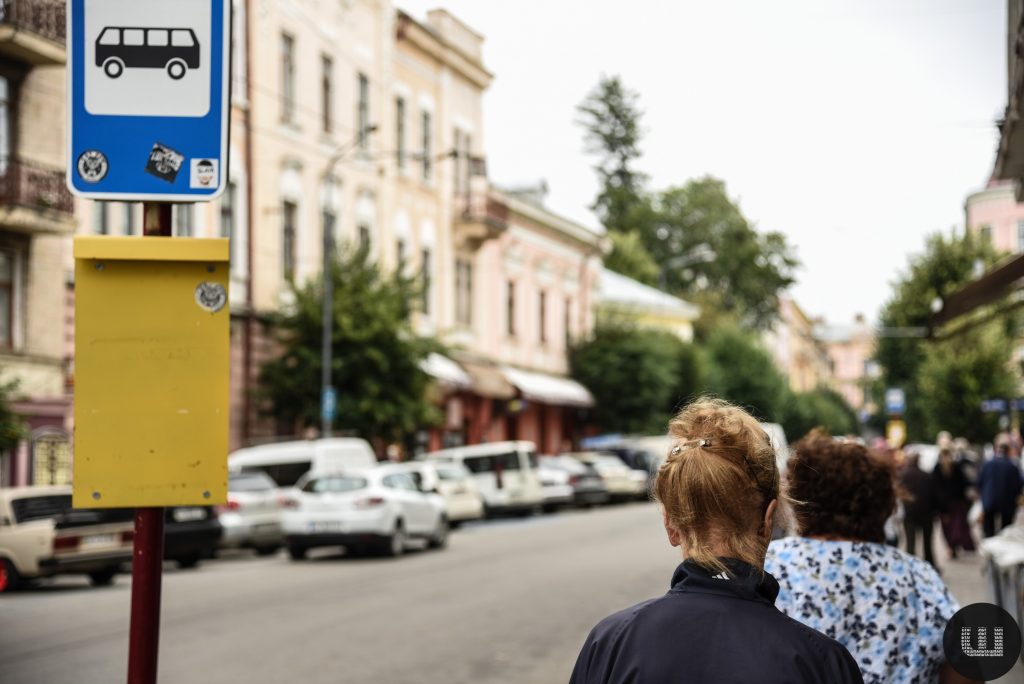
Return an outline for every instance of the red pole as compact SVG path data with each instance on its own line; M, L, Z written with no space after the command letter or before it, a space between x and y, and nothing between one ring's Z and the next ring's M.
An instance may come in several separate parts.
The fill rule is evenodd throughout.
M164 548L164 508L140 508L135 511L134 526L129 652L127 684L156 684L157 680L163 556ZM171 205L166 203L144 203L143 236L171 236Z

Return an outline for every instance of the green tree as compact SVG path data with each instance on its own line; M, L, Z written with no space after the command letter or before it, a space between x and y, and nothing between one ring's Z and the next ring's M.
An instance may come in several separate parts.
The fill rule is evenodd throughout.
M771 323L778 311L778 293L795 282L794 273L799 264L794 252L782 234L776 232L760 233L745 217L738 206L729 196L723 181L707 176L659 193L655 200L656 220L642 224L644 245L664 272L664 283L668 291L698 302L713 305L707 310L726 311L753 328L765 328ZM695 258L703 252L704 259Z
M637 204L641 203L646 176L636 169L635 164L641 155L640 144L643 134L638 94L626 87L618 76L602 76L597 85L576 108L585 132L586 151L598 157L595 168L602 186L592 207L609 232L630 232L630 218Z
M342 248L333 268L334 283L332 379L338 393L336 426L339 431L351 431L366 439L403 440L420 428L439 419L438 412L427 399L429 379L419 365L438 345L432 340L415 335L410 318L421 291L415 280L396 273L384 273L363 249ZM276 318L276 331L284 352L261 368L262 395L266 401L267 412L292 429L320 424L320 415L323 279L319 276L294 290L295 305Z
M786 380L777 369L770 354L753 334L733 326L723 325L710 332L703 347L708 363L705 385L708 391L738 405L745 407L762 420L777 422L783 412L787 389Z
M961 236L931 235L927 239L924 253L910 260L908 271L900 276L895 285L892 297L883 307L880 318L881 328L896 331L909 328L927 329L935 301L947 297L972 279L976 263L987 265L995 262L997 256L990 243L970 233ZM889 335L879 338L874 355L882 370L882 382L876 387L879 391L885 387L901 387L907 394L907 412L905 418L910 439L934 439L934 434L929 431L930 420L925 411L928 399L924 397L919 381L929 342L919 337Z
M612 251L604 261L604 266L610 270L649 285L657 285L660 269L644 246L638 233L610 232L609 237L612 244Z
M633 327L620 321L598 323L591 336L570 348L569 357L571 375L589 389L595 398L595 419L603 431L642 434L660 433L665 430L679 385L678 373L683 343L670 333Z
M14 412L10 405L18 386L17 380L5 383L0 383L0 453L14 449L26 434L26 428L24 422L20 416Z
M981 400L993 398L1011 398L1016 396L1016 376L1008 370L1013 340L1006 333L1005 327L996 322L930 345L925 348L915 385L919 390L917 402L924 419L924 435L933 436L943 429L976 443L990 440L998 430L998 416L981 412Z
M856 414L843 397L833 390L824 387L805 392L790 392L785 402L781 418L781 423L790 441L796 441L818 426L833 435L854 434L858 429L858 422Z

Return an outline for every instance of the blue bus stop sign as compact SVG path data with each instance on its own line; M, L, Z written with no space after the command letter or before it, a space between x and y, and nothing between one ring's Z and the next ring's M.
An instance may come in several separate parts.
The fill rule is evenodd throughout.
M106 200L192 202L213 199L226 185L228 159L230 0L70 0L67 31L68 47L69 149L67 181L72 192L83 197Z

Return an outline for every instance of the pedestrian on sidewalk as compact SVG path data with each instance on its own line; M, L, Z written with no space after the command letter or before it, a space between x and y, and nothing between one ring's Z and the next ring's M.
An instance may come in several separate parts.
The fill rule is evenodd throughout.
M975 545L968 520L968 514L971 504L968 494L970 483L962 462L955 461L951 449L944 448L940 450L938 463L932 474L933 484L939 501L941 525L944 537L951 553L952 558L956 558L960 551L975 551Z
M583 645L570 680L571 684L667 684L671 682L789 684L817 683L844 684L864 681L850 653L835 641L783 615L774 606L779 584L762 568L780 495L780 478L771 441L753 416L720 400L700 399L683 409L669 424L674 444L656 476L655 495L661 506L669 543L681 549L683 561L674 572L669 593L607 617L593 629Z
M852 652L867 684L914 684L926 682L967 683L946 661L943 649L943 634L947 624L959 607L933 566L885 543L884 523L897 501L897 471L894 464L860 444L835 442L828 434L818 431L797 442L787 467L788 493L800 535L772 542L768 552L765 569L778 578L781 587L777 605L783 612L839 641Z
M994 458L988 461L982 466L978 479L978 485L983 509L983 533L986 538L994 536L997 532L1013 523L1019 498L1024 486L1019 468L1010 458L1010 444L1004 441L998 445Z
M900 474L901 485L909 497L904 503L904 514L903 523L906 551L915 556L917 536L922 537L923 559L937 568L933 554L934 521L939 509L938 493L933 478L919 467L919 452L909 450Z

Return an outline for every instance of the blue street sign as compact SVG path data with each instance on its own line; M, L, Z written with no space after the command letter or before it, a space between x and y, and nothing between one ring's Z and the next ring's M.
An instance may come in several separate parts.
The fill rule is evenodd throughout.
M322 419L331 422L335 419L337 410L337 395L335 387L327 387L322 392L321 413Z
M902 415L905 411L906 407L905 394L904 390L900 388L888 388L885 392L885 399L886 413L892 415Z
M70 0L67 26L69 139L67 182L72 192L86 198L129 201L204 201L218 196L226 184L228 157L230 13L231 0Z
M1008 406L1008 402L1003 399L990 399L981 401L981 409L983 412L994 413L1006 413Z

